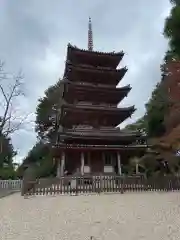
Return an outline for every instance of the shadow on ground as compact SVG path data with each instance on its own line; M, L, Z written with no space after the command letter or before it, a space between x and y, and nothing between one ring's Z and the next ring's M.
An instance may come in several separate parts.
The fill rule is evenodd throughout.
M19 190L10 190L4 189L0 189L0 199L13 194L19 192Z

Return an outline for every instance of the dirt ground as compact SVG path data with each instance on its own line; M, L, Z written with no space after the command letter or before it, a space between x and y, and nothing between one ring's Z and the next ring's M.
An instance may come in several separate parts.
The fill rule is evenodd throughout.
M0 199L0 240L46 240L84 240L89 239L96 240L100 239L105 240L140 240L144 239L149 240L155 240L180 239L180 192L165 193L148 192L144 193L107 194L84 196L36 196L25 199L17 193L4 198Z

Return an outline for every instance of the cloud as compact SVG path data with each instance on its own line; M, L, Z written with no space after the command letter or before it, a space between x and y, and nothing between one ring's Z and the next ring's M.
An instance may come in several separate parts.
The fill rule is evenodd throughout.
M160 80L160 64L167 47L167 42L162 35L164 19L169 12L170 7L169 0L148 1L140 0L135 1L129 0L95 1L85 0L76 0L63 1L55 0L51 1L47 0L19 0L15 1L7 0L2 0L0 10L0 59L5 60L7 68L12 72L16 72L21 68L25 76L25 83L26 101L21 101L21 106L22 112L27 112L31 113L35 112L38 98L42 96L45 89L56 82L63 74L66 55L67 42L69 42L81 48L87 48L87 25L88 17L91 16L93 25L94 43L95 50L106 51L119 51L123 49L126 54L122 63L128 66L129 70L127 74L120 84L123 85L130 83L133 89L121 105L136 105L137 110L133 117L134 120L139 117L144 113L144 105L147 101L155 84ZM27 153L36 141L36 137L34 131L32 122L29 126L18 132L13 137L14 146L19 150L18 162Z

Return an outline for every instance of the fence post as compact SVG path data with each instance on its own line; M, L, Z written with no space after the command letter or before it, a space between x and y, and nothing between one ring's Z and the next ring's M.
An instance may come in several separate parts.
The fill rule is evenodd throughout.
M143 179L144 181L144 185L143 183L144 187L144 190L147 191L149 190L149 182L147 176L143 178L145 179Z
M76 186L75 193L77 197L78 193L78 186L79 188L78 184L79 182L78 181L78 177L75 177L76 181Z
M121 194L125 193L124 192L124 177L122 175L121 180Z

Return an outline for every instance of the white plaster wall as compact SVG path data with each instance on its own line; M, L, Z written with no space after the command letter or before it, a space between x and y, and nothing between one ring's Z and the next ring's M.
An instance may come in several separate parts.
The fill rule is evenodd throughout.
M90 166L84 166L84 173L90 173Z
M104 173L113 173L114 171L113 166L104 166Z

